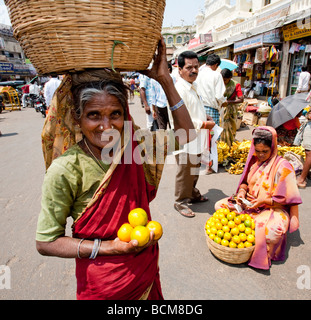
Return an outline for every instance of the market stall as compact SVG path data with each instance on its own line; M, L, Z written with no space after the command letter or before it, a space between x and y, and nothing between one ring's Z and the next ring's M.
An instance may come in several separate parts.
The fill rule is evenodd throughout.
M2 94L3 98L3 102L6 110L11 110L9 111L17 110L21 110L21 106L20 101L18 96L18 92L12 87L8 86L9 87L0 87L0 93Z

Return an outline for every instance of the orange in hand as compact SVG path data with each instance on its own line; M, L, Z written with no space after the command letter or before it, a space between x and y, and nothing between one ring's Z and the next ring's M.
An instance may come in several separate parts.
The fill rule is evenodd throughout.
M146 212L144 209L140 208L136 208L132 210L131 210L128 216L128 220L132 227L134 228L137 226L144 226L146 225L148 221L148 217Z
M141 226L136 226L131 233L131 240L137 240L138 242L138 246L141 247L145 245L149 242L150 237L150 233L149 229L144 226L139 225Z
M133 231L133 227L128 223L124 223L120 228L118 231L117 235L120 240L125 242L129 242L131 239L131 232Z
M163 231L162 227L160 223L156 221L149 221L146 227L149 231L153 231L154 233L154 240L159 240L161 237L163 233Z

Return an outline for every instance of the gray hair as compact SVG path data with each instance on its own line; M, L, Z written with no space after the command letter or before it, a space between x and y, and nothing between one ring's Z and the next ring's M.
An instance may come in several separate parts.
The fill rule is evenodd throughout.
M123 108L125 117L127 113L128 89L123 83L124 82L117 83L113 81L112 82L108 81L97 81L91 82L84 83L76 87L73 91L73 95L75 110L74 109L77 119L81 118L84 109L87 103L93 99L96 95L100 95L106 93L115 96L119 101Z

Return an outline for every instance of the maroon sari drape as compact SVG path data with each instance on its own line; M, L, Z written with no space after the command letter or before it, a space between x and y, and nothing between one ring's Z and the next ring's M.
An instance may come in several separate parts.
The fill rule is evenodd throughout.
M97 256L96 260L84 259L76 259L77 299L111 299L120 300L139 299L149 286L153 284L151 291L149 295L149 299L163 299L160 284L158 270L158 256L159 254L158 245L154 245L137 254L133 254L106 256ZM111 176L108 186L99 192L99 197L95 203L85 211L82 215L75 223L73 229L73 237L88 239L94 239L99 238L103 240L114 240L117 236L117 231L122 224L128 221L128 213L133 209L138 207L142 208L147 212L149 219L151 219L149 206L149 202L156 196L156 188L146 181L143 164L136 164L133 160L133 164L124 164L123 162L117 165ZM132 154L138 143L132 140L132 143L126 146L132 149Z

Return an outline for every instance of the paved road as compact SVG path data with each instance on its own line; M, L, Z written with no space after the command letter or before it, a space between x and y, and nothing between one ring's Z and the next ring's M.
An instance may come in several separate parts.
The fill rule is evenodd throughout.
M303 283L310 286L311 252L310 238L311 216L310 184L301 194L304 201L300 208L301 220L301 229L288 237L287 259L285 263L274 263L269 271L259 271L244 265L233 266L220 261L211 254L207 247L204 232L204 226L206 221L214 211L213 206L216 201L233 193L239 180L239 176L230 175L221 168L220 173L208 176L202 175L198 183L199 189L211 199L207 204L193 206L197 216L191 220L183 217L173 209L175 168L173 156L169 156L157 197L151 204L152 217L161 222L164 228L164 234L160 242L160 273L165 299L189 300L196 299L202 300L209 299L310 299L310 289L303 289L296 285L302 275L308 276ZM11 272L11 289L0 288L0 299L75 299L74 260L39 256L35 248L35 233L38 213L40 209L41 186L45 171L41 149L40 135L44 119L32 109L24 109L21 111L5 112L0 115L0 130L4 134L0 139L0 213L1 220L0 235L0 266L8 266ZM138 98L129 105L137 124L145 126L145 117ZM249 138L250 129L238 132L238 139ZM302 273L298 273L300 266L305 266ZM68 226L68 235L70 235L70 220Z

